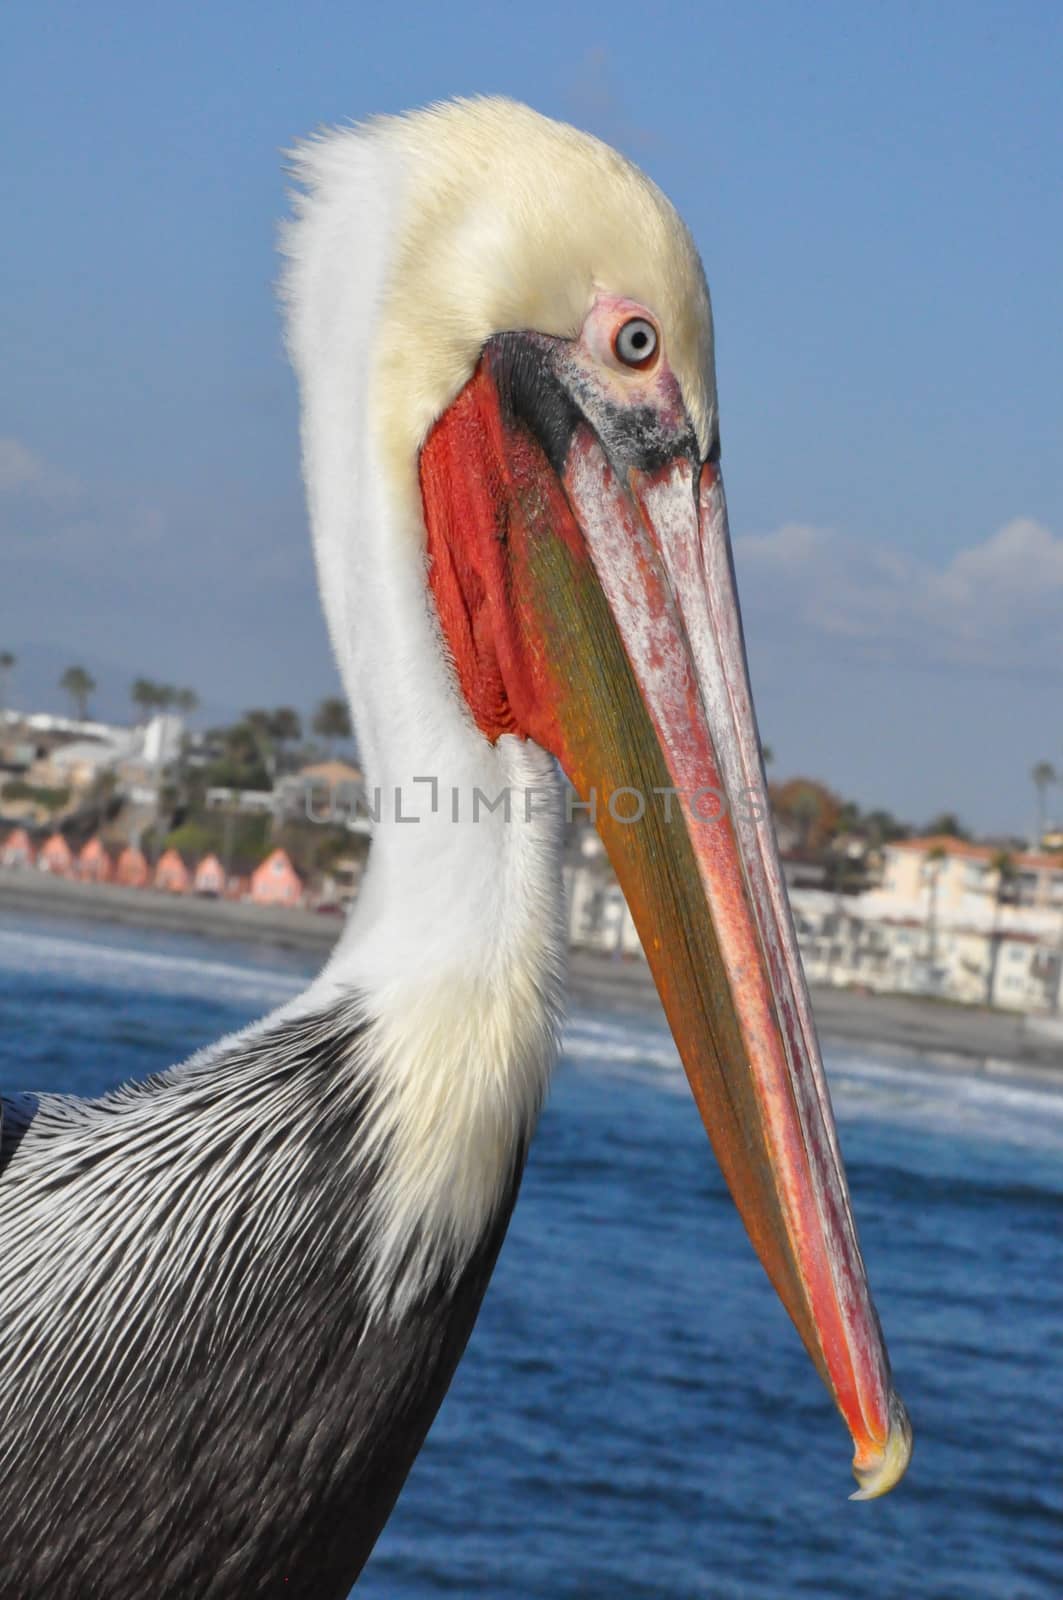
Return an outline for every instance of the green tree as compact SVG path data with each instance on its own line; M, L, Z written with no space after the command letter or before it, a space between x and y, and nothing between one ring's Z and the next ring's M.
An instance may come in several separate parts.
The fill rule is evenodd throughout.
M28 800L43 807L50 812L59 812L65 809L70 799L71 791L67 788L50 787L30 784L21 779L15 779L7 782L4 786L3 792L6 800Z
M87 720L90 696L96 690L96 682L84 667L75 665L67 668L59 681L59 685L69 696L73 713L77 719L82 721Z
M272 738L279 744L294 743L302 738L302 723L298 714L292 707L279 707L271 713L270 730Z
M835 835L860 833L862 829L862 819L859 806L855 802L847 801L842 805L835 823L833 831Z
M930 967L935 968L937 961L937 933L938 929L937 912L938 891L940 875L944 864L947 859L947 852L943 845L936 845L928 853L926 859L926 876L928 887L928 959Z
M990 951L986 982L986 1005L994 1006L1000 947L1004 937L1000 921L1002 905L1012 898L1013 887L1019 871L1011 854L1006 849L995 853L990 862L990 869L995 875L994 909L993 924L990 940Z
M1041 760L1036 763L1031 771L1031 778L1035 789L1037 812L1037 836L1035 848L1041 849L1045 831L1046 809L1046 798L1048 789L1057 782L1057 771L1049 761Z
M205 786L266 790L273 786L268 764L272 758L261 730L246 718L230 727L213 730L207 734L208 742L215 747L220 747L219 754L204 773Z
M279 763L285 766L289 765L288 750L302 738L302 722L298 713L293 707L278 707L271 712L269 723L269 736L278 753Z
M269 710L262 708L254 708L245 712L243 720L244 724L251 729L265 741L271 741L272 737L271 727L272 721L272 714Z
M0 651L0 712L6 708L8 683L9 677L17 662L16 656L9 650Z
M146 721L151 710L157 706L158 702L159 686L152 681L143 677L137 677L131 687L130 696L136 709L141 715L141 720Z
M200 703L198 694L190 688L178 688L175 694L174 705L184 716L191 716L198 709Z
M316 710L312 723L313 732L325 739L331 753L336 741L350 739L352 731L350 717L346 702L340 697L329 697L321 701Z
M969 840L970 834L966 827L954 813L942 813L928 823L925 831L928 836L948 836L963 841Z
M164 840L164 848L176 848L182 855L195 859L218 851L222 831L216 825L216 819L212 816L206 819L195 819L187 820L167 834Z
M273 727L273 712L264 708L253 708L245 713L243 722L257 748L259 761L270 779L264 787L271 787L276 771L276 760Z
M823 808L822 796L811 786L807 785L799 788L790 803L790 811L799 829L801 849L807 851L816 825L820 819Z
M909 826L895 818L888 810L876 809L863 816L863 824L870 842L876 846L910 836L911 830Z

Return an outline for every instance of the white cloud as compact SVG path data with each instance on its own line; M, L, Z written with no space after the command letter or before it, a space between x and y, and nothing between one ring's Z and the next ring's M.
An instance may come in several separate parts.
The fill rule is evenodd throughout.
M77 490L72 480L19 440L11 437L0 437L0 494L25 496L32 498L54 499L68 496Z
M831 639L879 660L988 668L1005 671L1035 667L1063 670L1063 540L1032 518L1015 518L983 541L958 552L944 567L935 567L890 549L860 542L828 530L790 523L772 533L735 539L735 551L744 605L755 627L765 623Z
M30 449L14 438L0 438L0 493L31 486L38 482L44 471L44 464Z
M20 541L23 561L34 553L49 563L53 575L68 583L76 582L80 570L118 564L139 547L161 547L166 533L166 518L157 506L140 502L118 488L89 488L16 438L0 438L0 538Z

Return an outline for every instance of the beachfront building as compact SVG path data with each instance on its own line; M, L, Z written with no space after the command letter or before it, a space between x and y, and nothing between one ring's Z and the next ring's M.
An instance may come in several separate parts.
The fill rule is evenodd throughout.
M224 895L226 884L226 875L223 865L215 854L209 854L201 860L196 868L193 881L194 890L196 894L208 897L220 897Z
M126 887L139 888L147 887L151 876L149 865L143 853L137 845L126 845L119 855L114 870L114 882Z
M9 835L0 849L0 868L15 869L32 867L36 864L37 854L36 849L27 831L21 828L16 828Z
M642 954L642 947L630 910L615 878L577 868L568 875L569 942L576 947L614 955L637 956Z
M250 898L255 904L265 905L298 906L303 900L303 884L285 851L279 848L273 851L259 866L251 876Z
M109 730L101 736L77 738L50 748L28 771L28 782L42 787L68 790L77 796L93 788L105 774L114 772L121 760L131 752L135 737L129 730Z
M67 842L61 833L56 832L49 837L41 847L37 860L39 870L61 877L70 877L74 875L74 856Z
M334 858L320 876L316 899L319 907L333 906L339 908L348 908L356 898L365 868L365 856L356 854Z
M999 849L935 837L885 846L881 885L852 895L810 887L789 888L801 957L810 984L935 997L957 1003L993 1006L1033 1013L1063 1011L1063 857L1002 853ZM641 949L634 925L596 836L586 831L575 843L565 867L571 944L605 953L636 955Z
M167 714L153 718L146 727L130 728L35 715L24 719L16 731L6 729L7 739L0 739L0 771L5 768L5 757L11 757L29 787L59 797L53 804L74 810L89 797L113 791L129 806L141 808L141 825L148 826L157 811L160 783L180 754L183 726L181 719ZM25 799L20 802L40 817L40 804Z
M334 759L308 765L297 772L279 779L274 790L276 815L282 820L311 821L345 826L353 832L368 833L370 829L367 797L363 775L359 768L349 763Z
M143 810L146 825L148 820L157 809L160 790L168 774L180 760L184 736L184 720L178 715L167 712L152 717L145 725L132 730L127 747L117 765L117 776L120 789L130 804Z
M186 894L190 892L192 885L191 875L181 856L176 849L170 848L165 851L156 865L153 880L155 888L174 894Z
M1063 912L1045 904L1025 905L1000 899L996 886L989 892L972 892L954 867L945 893L931 875L943 858L927 851L926 870L907 878L887 875L882 889L848 897L817 891L793 891L790 897L806 975L811 983L931 996L965 1004L989 1004L1019 1011L1052 1012L1063 1006ZM963 863L966 857L956 852L950 859ZM905 870L911 857L904 852Z
M109 853L98 835L88 841L79 853L77 860L77 877L83 881L101 883L109 881L113 875L113 863Z
M567 843L564 876L568 921L569 942L572 946L618 956L642 956L642 946L629 909L608 861L602 841L592 826L570 829Z
M983 920L987 910L997 903L1058 913L1063 911L1063 854L1014 852L944 836L899 840L884 847L882 891L897 901L924 908L925 916L932 909L943 914Z

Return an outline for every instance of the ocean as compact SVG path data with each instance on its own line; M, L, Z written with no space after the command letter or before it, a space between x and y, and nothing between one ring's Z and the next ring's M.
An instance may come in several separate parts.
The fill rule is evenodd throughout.
M827 1048L828 1064L860 1232L899 1387L913 1418L917 1449L907 1478L887 1500L851 1505L848 1438L748 1244L720 1178L662 1021L576 1007L503 1255L462 1366L389 1525L356 1591L359 1600L424 1600L441 1595L506 1600L777 1600L794 1596L931 1600L1055 1600L1063 1591L1063 1094L1047 1082L957 1069L899 1052ZM289 998L313 970L311 957L152 932L0 915L0 1087L93 1093L164 1067Z

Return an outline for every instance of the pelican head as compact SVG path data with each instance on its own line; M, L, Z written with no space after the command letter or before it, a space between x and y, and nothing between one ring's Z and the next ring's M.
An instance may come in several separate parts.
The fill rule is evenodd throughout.
M556 761L598 829L629 902L694 1098L753 1244L851 1434L860 1498L888 1491L907 1466L911 1439L871 1300L770 820L735 590L721 472L711 306L697 248L671 204L635 167L596 140L502 99L455 103L314 138L295 152L296 214L285 235L288 339L301 390L303 455L319 575L336 658L353 704L368 775L383 801L364 899L333 970L358 984L398 1060L446 1032L451 1063L428 1080L397 1074L391 1148L406 1151L380 1226L402 1240L404 1208L434 1206L438 1239L455 1252L505 1183L512 1127L530 1128L554 1038L561 929Z

